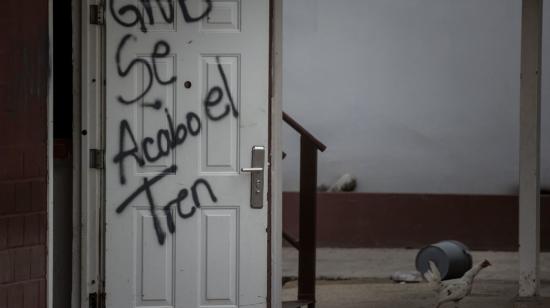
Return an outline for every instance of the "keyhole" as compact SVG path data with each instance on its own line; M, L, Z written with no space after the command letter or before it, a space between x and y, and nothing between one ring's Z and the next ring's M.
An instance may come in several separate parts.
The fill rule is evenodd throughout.
M191 88L192 85L190 81L187 81L184 83L184 87L188 89Z
M262 185L262 181L260 180L256 180L256 186L255 184L256 188L255 186L256 190L256 193L260 193Z

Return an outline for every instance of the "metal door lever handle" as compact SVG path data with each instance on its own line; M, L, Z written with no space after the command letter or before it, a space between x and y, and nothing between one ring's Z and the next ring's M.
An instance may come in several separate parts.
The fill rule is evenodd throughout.
M261 209L263 205L264 175L265 147L261 146L253 146L252 151L251 164L249 168L240 168L241 172L250 173L250 207L257 209Z
M241 172L260 172L264 170L262 167L254 167L250 168L241 168Z

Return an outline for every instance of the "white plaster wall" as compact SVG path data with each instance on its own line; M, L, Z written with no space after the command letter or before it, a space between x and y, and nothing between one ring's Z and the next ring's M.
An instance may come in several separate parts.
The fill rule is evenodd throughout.
M319 159L319 183L332 183L341 173L350 172L358 177L358 191L382 192L471 193L490 194L513 193L517 190L518 167L520 37L521 0L284 0L284 41L283 45L284 109L329 146ZM288 155L284 162L284 190L298 190L299 137L286 127L283 137L285 151ZM543 80L543 183L550 186L550 77ZM550 54L550 5L545 6L544 53ZM545 57L543 70L550 72L550 59Z

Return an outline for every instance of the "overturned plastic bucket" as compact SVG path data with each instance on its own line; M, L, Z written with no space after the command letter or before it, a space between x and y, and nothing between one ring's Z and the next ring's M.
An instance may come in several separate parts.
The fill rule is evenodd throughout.
M440 272L442 280L446 280L450 279L459 278L463 276L465 272L472 268L472 257L467 246L457 241L446 240L422 248L418 253L415 260L416 268L422 274L429 270L429 265L428 260L434 262L438 268Z

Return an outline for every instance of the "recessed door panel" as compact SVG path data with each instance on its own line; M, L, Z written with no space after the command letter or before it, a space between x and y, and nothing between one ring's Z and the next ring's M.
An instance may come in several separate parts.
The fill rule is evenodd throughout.
M251 174L239 171L251 165L251 149L255 146L265 147L268 154L269 0L107 0L106 5L105 97L106 155L105 178L105 271L106 305L110 308L161 307L187 308L210 307L265 307L267 299L267 206L257 209L250 207Z
M201 238L202 244L201 259L205 261L202 266L201 272L202 286L202 306L236 306L237 292L237 252L238 208L205 208L202 212L203 225Z
M232 32L236 32L240 31L241 15L241 0L213 0L212 5L212 11L210 15L206 18L202 20L202 30L205 31Z
M239 119L238 115L240 108L239 56L235 55L229 56L203 56L201 68L203 79L202 95L208 104L208 108L204 108L203 117L205 120L205 132L202 143L202 159L203 163L202 168L203 172L232 172L236 173L238 169L237 163L239 144ZM235 112L238 116L232 116ZM218 119L228 119L223 121Z
M136 124L137 140L141 140L139 154L144 160L144 165L140 166L136 164L137 173L145 175L157 173L176 163L176 149L169 151L171 139L170 122L176 123L180 120L175 112L176 108L176 90L175 83L171 83L167 85L160 85L158 83L153 83L146 95L134 105L136 113ZM176 76L176 56L172 54L159 59L155 59L155 72L163 82L169 81ZM140 70L137 70L135 96L145 92L149 82L150 76L146 66L142 65ZM139 59L152 63L152 57L150 56L139 56ZM170 151L166 156L161 153Z
M154 219L149 210L145 208L136 210L135 235L136 235L135 246L136 256L138 256L136 271L136 297L137 306L144 307L173 307L173 301L174 275L173 266L174 262L173 247L173 241L167 241L160 249L156 242L154 228L155 224ZM155 212L161 218L165 218L164 214L160 209Z

